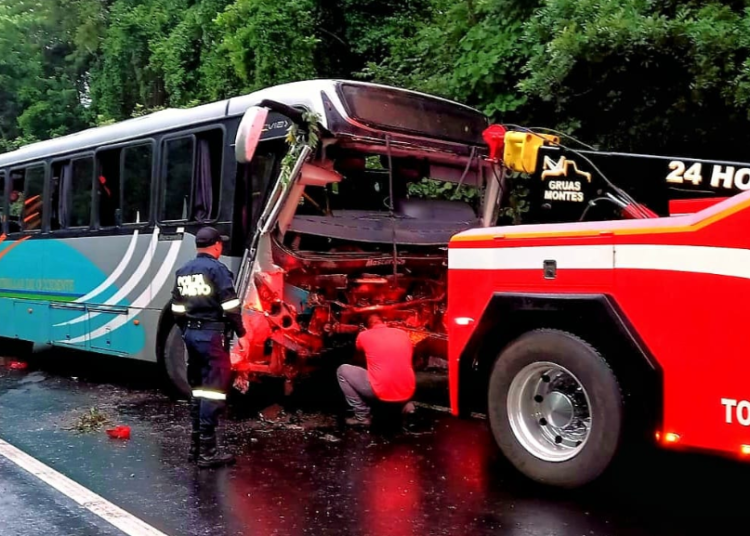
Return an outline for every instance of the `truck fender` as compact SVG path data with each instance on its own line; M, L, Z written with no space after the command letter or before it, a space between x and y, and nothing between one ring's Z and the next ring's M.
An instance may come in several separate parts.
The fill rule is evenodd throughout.
M472 397L471 393L487 394L486 388L478 388L477 382L486 382L492 365L505 346L524 333L541 328L561 329L576 334L598 349L607 359L624 388L627 404L642 406L654 430L661 423L663 380L662 368L612 296L605 294L569 294L509 293L497 292L491 297L468 341L459 356L459 408L462 415L484 402Z

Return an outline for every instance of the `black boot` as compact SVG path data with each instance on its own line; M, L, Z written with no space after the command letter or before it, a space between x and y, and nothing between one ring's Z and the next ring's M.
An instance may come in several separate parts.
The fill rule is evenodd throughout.
M201 434L200 439L200 454L198 460L198 466L202 468L209 468L227 465L231 465L235 463L235 459L232 454L220 452L217 448L216 434Z
M195 464L198 460L200 452L200 399L192 397L190 401L190 413L192 429L191 434L191 444L189 452L188 461Z
M200 452L200 432L193 431L191 434L191 445L190 447L188 461L192 463L196 463L198 461Z

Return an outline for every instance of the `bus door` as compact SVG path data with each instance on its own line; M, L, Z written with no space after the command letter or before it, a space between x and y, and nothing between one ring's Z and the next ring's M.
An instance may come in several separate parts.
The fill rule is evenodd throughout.
M283 189L279 179L282 161L288 149L285 139L292 122L287 116L262 106L251 107L245 114L237 132L235 148L237 162L241 166L239 175L244 193L241 198L243 206L239 207L241 235L243 255L237 279L237 286L240 291L244 289L254 255L258 237L271 205Z
M278 112L269 111L264 108L252 107L245 115L238 129L235 144L235 155L239 165L238 174L238 185L242 190L242 197L238 200L242 216L239 221L245 238L243 246L250 242L255 226L268 198L273 181L278 176L281 163L288 149L286 138L293 122ZM254 132L262 120L263 124L260 133Z

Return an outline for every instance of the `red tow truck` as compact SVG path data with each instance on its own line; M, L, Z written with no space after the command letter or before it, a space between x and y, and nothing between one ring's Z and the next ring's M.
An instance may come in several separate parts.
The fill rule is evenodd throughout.
M530 174L532 220L559 222L473 229L455 235L449 243L447 327L451 405L454 415L470 412L476 403L484 403L494 437L506 458L527 477L552 486L577 487L593 481L609 467L627 437L653 441L666 448L686 449L750 459L750 363L745 329L750 291L750 174L749 164L567 149L556 138L523 131L505 133L501 128L488 136L492 157L511 170Z

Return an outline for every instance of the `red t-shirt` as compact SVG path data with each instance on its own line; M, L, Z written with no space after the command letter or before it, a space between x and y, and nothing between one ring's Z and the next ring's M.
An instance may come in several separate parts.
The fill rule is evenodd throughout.
M375 394L380 400L387 402L401 402L408 401L414 393L416 386L415 376L412 364L413 352L413 346L407 333L396 328L391 328L385 325L379 325L358 334L356 344L357 348L365 353L369 380Z

